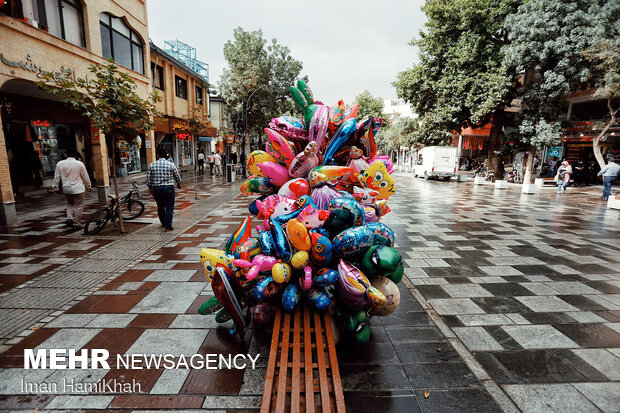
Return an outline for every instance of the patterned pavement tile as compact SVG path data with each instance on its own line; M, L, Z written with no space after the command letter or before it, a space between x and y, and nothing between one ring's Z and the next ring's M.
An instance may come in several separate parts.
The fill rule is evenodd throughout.
M598 411L597 407L584 396L580 393L576 392L570 384L547 384L545 385L506 385L504 388L517 404L524 413L537 412L560 412L567 411L594 412Z

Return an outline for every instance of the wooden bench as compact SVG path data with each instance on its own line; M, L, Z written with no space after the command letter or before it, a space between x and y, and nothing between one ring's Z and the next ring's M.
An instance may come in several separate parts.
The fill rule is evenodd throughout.
M331 322L327 313L320 313L300 304L293 313L288 313L278 308L276 315L260 413L275 412L345 412L344 398L337 359Z

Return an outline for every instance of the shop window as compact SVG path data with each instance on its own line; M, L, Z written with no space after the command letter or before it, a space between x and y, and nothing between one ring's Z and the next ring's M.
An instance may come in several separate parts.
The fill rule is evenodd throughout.
M196 100L196 104L201 105L202 105L203 99L202 95L203 91L202 87L196 86L195 89Z
M175 75L175 92L176 96L183 99L187 99L187 81L184 79L180 77Z
M153 83L153 87L158 88L156 89L164 90L164 82L163 67L152 62L151 64L151 68Z
M0 10L2 12L48 32L53 35L80 47L85 47L85 42L83 16L82 7L79 0L13 0L6 3Z
M144 74L143 51L143 45L138 35L126 25L122 19L114 17L106 13L100 13L100 27L102 42L102 56L107 59L112 58L116 63L135 71Z

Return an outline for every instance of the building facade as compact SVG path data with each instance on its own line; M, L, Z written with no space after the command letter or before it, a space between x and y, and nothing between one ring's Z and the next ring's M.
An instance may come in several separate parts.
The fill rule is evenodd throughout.
M150 66L153 90L162 95L162 100L157 103L157 109L161 115L155 119L155 145L166 149L178 167L186 167L195 165L197 151L201 146L213 140L217 135L217 129L213 127L209 121L210 100L208 91L209 85L205 77L190 68L151 42ZM201 128L192 127L192 122L188 121L190 118L201 121Z
M0 13L0 183L0 224L4 225L16 223L15 196L24 196L33 191L51 186L55 165L67 150L74 149L81 153L88 171L103 200L109 192L109 163L105 137L90 126L89 120L56 100L49 94L39 89L36 84L44 73L70 68L76 78L87 78L90 66L105 63L110 57L119 65L119 69L135 79L138 94L145 99L150 95L152 88L147 62L151 61L148 40L147 16L145 0L4 0ZM154 159L155 142L152 131L147 131L136 144L136 137L128 137L115 148L120 172L139 169Z

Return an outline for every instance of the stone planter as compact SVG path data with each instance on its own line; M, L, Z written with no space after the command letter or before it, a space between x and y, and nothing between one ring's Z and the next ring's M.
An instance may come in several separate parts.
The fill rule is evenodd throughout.
M507 182L504 180L496 180L495 183L495 189L507 189Z
M485 178L482 176L479 175L474 178L474 185L481 185L485 183Z
M523 184L522 187L522 193L527 194L535 194L536 192L536 188L537 188L535 184Z

